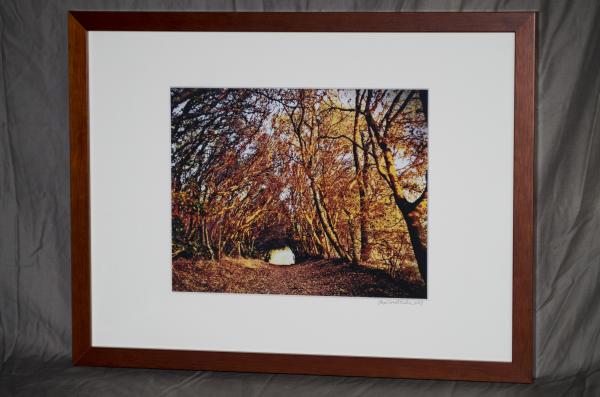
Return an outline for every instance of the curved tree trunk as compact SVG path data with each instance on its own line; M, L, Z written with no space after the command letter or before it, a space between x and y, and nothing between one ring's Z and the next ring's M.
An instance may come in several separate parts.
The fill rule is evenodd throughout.
M375 160L378 171L390 188L394 200L406 224L418 269L424 282L427 283L427 246L426 240L423 235L424 228L420 224L420 218L416 210L421 201L427 197L427 185L426 183L425 190L415 202L411 203L405 197L399 182L399 176L394 161L393 154L388 144L385 134L385 128L382 134L382 127L373 118L369 110L371 97L369 93L366 100L365 111L364 115L368 126L368 130L373 143L373 156ZM414 95L413 90L400 105L396 114L400 114ZM383 160L382 165L375 151L375 142L380 149Z

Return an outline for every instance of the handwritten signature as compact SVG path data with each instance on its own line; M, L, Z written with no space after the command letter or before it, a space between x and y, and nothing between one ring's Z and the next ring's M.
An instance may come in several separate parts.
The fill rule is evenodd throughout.
M378 305L409 305L422 306L423 304L423 300L417 299L379 299L377 302Z

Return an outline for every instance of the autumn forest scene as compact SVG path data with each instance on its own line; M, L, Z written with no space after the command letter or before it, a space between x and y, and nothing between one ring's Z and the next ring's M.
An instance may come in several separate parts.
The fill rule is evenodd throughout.
M423 298L427 297L428 91L412 89L237 89L171 88L172 291L331 296L356 296L386 298Z

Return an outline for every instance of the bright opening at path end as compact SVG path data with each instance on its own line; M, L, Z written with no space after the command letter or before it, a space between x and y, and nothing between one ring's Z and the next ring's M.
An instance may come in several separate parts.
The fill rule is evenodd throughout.
M270 251L269 262L270 264L279 265L291 265L295 263L295 258L294 254L289 247L284 247L286 248L276 249Z

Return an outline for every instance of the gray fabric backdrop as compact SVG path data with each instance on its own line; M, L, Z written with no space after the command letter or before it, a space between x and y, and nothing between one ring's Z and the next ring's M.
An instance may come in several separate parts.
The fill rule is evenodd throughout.
M0 4L0 332L0 395L178 395L249 396L302 395L385 396L390 395L439 396L600 396L600 117L600 1L441 1L189 1L41 1L3 0ZM479 383L171 371L77 368L70 367L70 293L67 45L66 12L71 9L94 10L355 11L526 10L539 11L537 138L537 221L536 384L527 386Z

